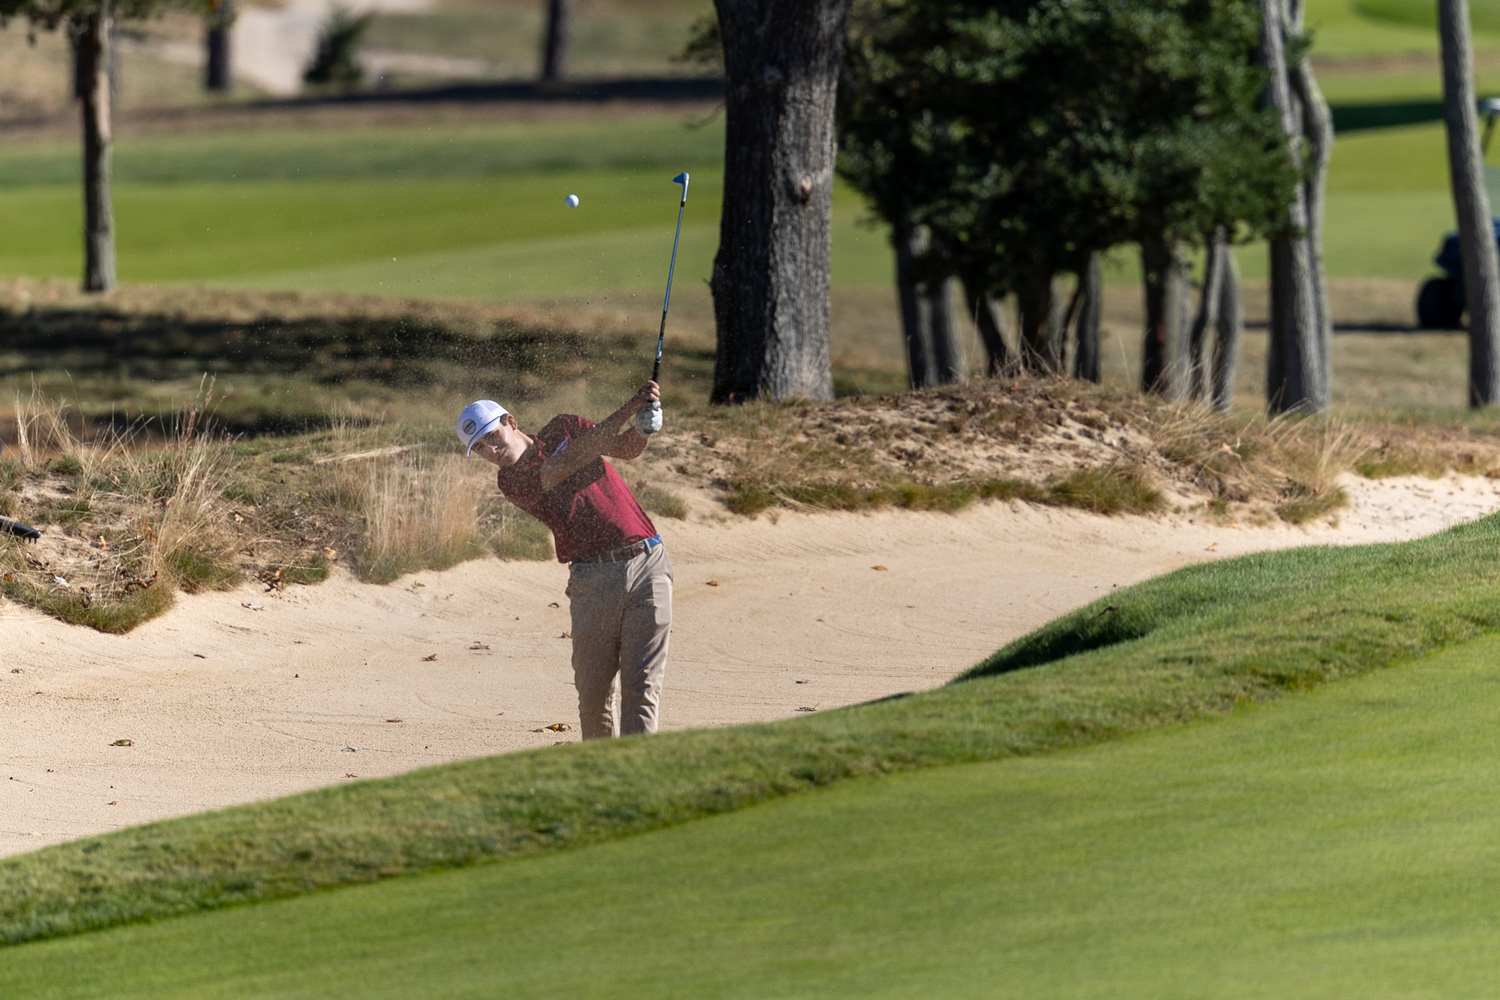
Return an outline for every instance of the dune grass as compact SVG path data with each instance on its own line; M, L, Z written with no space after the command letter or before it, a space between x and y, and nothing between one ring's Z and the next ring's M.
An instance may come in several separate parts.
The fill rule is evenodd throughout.
M0 940L17 942L400 875L546 853L643 832L856 778L940 765L993 760L1097 743L1234 709L1420 656L1500 629L1500 608L1492 598L1500 575L1500 519L1492 517L1420 541L1345 549L1310 548L1247 557L1189 568L1108 596L1000 650L962 681L928 692L779 723L564 746L455 764L93 837L0 862Z
M1500 709L1500 641L1488 639L1278 706L1083 751L946 768L866 782L521 864L483 866L0 950L0 994L30 998L294 997L703 997L1188 998L1483 997L1491 991L1495 948L1493 814L1500 808L1491 720Z

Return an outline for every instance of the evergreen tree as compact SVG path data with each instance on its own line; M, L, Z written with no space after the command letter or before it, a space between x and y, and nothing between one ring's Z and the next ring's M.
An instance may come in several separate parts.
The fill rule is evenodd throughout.
M927 227L941 253L927 254L912 265L932 276L955 273L972 289L1019 293L1023 360L1033 368L1057 368L1060 361L1052 289L1058 273L1088 274L1093 255L1125 242L1168 248L1175 259L1182 244L1205 244L1219 229L1242 240L1265 234L1280 221L1298 178L1274 115L1257 104L1266 76L1254 63L1261 11L1249 0L872 0L855 13L840 92L841 170L900 238L917 226ZM1160 389L1170 376L1169 349L1159 329L1147 331L1148 386Z

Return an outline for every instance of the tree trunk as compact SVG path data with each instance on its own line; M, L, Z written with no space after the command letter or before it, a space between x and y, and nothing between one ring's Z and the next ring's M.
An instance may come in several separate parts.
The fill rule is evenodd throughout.
M1010 361L1009 350L1004 340L1002 323L991 297L972 281L962 281L962 287L967 310L978 331L987 356L986 376L995 377L1001 374Z
M1142 368L1142 389L1175 399L1184 396L1189 302L1187 265L1178 244L1160 238L1143 241L1141 245L1143 279L1145 294L1145 333Z
M1326 353L1316 287L1314 252L1308 236L1310 225L1305 187L1298 185L1284 221L1284 233L1270 240L1270 317L1267 356L1267 408L1273 413L1293 411L1319 412L1328 406ZM1302 117L1300 103L1291 90L1285 50L1285 22L1281 0L1261 0L1264 19L1260 54L1268 71L1267 100L1278 116L1295 164L1302 168Z
M1103 288L1101 267L1098 252L1090 253L1088 265L1080 276L1079 303L1075 325L1075 350L1073 366L1073 377L1096 383L1100 382L1099 338Z
M1463 277L1469 320L1470 373L1469 406L1480 407L1495 403L1500 392L1500 266L1483 172L1483 160L1479 143L1472 65L1472 44L1467 0L1438 0L1446 131L1452 191L1460 238Z
M228 92L231 88L232 82L230 56L230 34L235 14L233 0L211 0L207 15L205 88L212 92Z
M1059 340L1056 316L1054 272L1043 267L1032 267L1023 274L1017 292L1017 307L1020 323L1019 352L1023 368L1034 374L1053 374L1059 371Z
M716 0L726 63L726 147L720 241L711 283L718 334L713 402L727 402L766 397L828 399L832 394L828 333L831 200L835 159L834 108L845 22L851 0Z
M907 346L912 388L927 388L961 381L964 374L952 305L950 281L918 282L914 276L914 261L928 249L928 237L924 228L917 227L910 236L899 242L897 254L897 279L904 334Z
M1219 289L1220 295L1217 310L1217 331L1213 356L1211 405L1220 412L1228 414L1232 407L1235 382L1243 331L1243 314L1239 290L1240 277L1237 259L1227 246L1223 259L1223 270Z
M1316 81L1306 52L1289 71L1289 81L1301 111L1301 126L1306 139L1307 171L1303 186L1307 209L1313 287L1321 341L1321 356L1325 396L1331 397L1333 320L1329 298L1323 248L1326 183L1334 140L1334 131L1331 111ZM1291 0L1290 21L1292 32L1301 35L1304 29L1304 0Z
M548 0L547 16L543 41L541 81L545 83L560 81L565 73L567 56L571 33L573 0Z
M929 388L937 383L937 367L931 325L926 321L924 296L912 272L914 257L925 249L922 233L914 229L908 236L897 236L896 263L896 274L898 297L907 352L910 386L914 389Z
M932 330L932 340L939 384L947 385L962 382L966 374L953 306L953 282L951 278L946 278L938 282L931 283L925 288L926 298L926 311Z
M80 74L86 86L82 101L85 222L85 268L83 286L84 291L109 291L116 286L116 272L111 193L112 130L111 125L111 97L108 73L111 15L107 2L102 9L83 18L78 47Z
M1199 309L1193 324L1189 341L1188 373L1188 396L1196 401L1209 393L1210 376L1206 353L1209 331L1218 328L1218 312L1222 299L1221 290L1225 275L1226 265L1225 259L1230 253L1222 228L1209 241L1204 267L1204 275L1199 300Z

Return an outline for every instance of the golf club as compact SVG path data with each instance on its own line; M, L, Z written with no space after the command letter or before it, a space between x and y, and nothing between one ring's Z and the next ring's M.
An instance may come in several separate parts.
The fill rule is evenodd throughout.
M673 183L682 184L682 193L667 282L661 323L652 377L652 381L658 381L661 364L665 327L670 300L670 296L683 214L687 197L689 182L689 173L683 172L673 179Z

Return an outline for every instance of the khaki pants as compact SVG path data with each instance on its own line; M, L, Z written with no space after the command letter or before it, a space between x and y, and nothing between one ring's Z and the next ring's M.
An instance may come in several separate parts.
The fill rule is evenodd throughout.
M623 563L572 563L568 588L572 626L572 655L583 739L614 737L617 728L612 684L618 674L623 704L618 727L620 735L656 732L672 616L673 569L662 544Z

